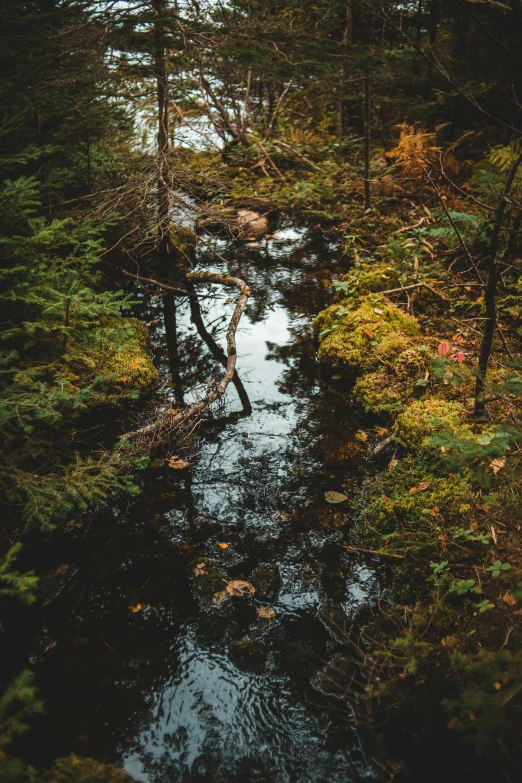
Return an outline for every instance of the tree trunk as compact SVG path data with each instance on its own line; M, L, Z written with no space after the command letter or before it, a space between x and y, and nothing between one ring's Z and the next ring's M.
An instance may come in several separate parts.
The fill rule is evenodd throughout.
M429 42L431 46L436 42L439 19L439 0L430 0L429 7Z
M158 216L158 249L161 256L168 256L172 250L170 240L170 217L169 134L168 103L168 83L166 66L164 18L166 11L166 0L152 0L152 7L155 15L154 30L154 68L156 80L156 86L158 117L157 149L158 161L157 200Z
M371 204L370 177L370 156L371 134L371 87L368 63L365 67L364 90L364 204L365 210L370 208Z
M182 408L185 404L184 400L183 389L180 372L180 360L178 343L175 292L167 291L163 297L163 304L165 331L168 359L171 377L171 381L173 386L176 405Z
M488 263L488 275L485 288L485 314L486 320L479 354L475 394L475 403L474 412L475 416L483 416L485 407L484 393L487 369L491 352L493 337L497 321L496 306L496 292L499 274L498 257L500 234L502 228L505 210L513 182L517 171L522 161L522 154L513 163L508 173L502 196L496 211L494 225L491 233Z

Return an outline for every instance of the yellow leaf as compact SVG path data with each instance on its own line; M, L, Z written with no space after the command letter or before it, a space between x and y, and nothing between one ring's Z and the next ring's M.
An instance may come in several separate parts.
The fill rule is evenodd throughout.
M497 458L493 460L490 464L491 469L493 470L494 475L498 475L499 471L504 467L506 460L505 456L500 458Z
M244 580L233 580L229 582L223 580L227 583L226 592L230 595L235 597L242 596L248 594L253 595L255 592L255 588L248 582Z
M169 459L168 466L173 469L183 469L189 467L192 463L185 461L181 460L178 456L173 456Z
M139 603L134 606L132 606L132 605L128 607L129 609L132 613L136 613L140 611L142 608L142 604Z
M228 544L226 543L218 543L219 548L223 549L227 549L228 548Z
M276 610L271 607L259 606L257 609L258 616L263 619L272 619L277 615Z

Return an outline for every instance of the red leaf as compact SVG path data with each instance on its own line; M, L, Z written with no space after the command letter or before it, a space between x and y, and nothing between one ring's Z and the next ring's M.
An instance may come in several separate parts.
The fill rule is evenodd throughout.
M456 358L458 362L463 362L465 358L464 354L460 352L456 354Z
M450 351L450 347L449 343L445 342L441 342L438 347L438 354L441 356L446 356Z

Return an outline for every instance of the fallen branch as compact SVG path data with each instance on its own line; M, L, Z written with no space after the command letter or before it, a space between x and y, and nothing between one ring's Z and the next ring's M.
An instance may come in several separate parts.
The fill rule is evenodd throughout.
M392 434L381 442L376 445L372 452L370 456L372 458L376 456L386 449L391 443L395 441L395 435Z
M444 295L438 291L428 284L423 282L413 284L385 291L376 292L380 295L387 295L424 287L437 296L441 298L446 301L450 301L449 298Z
M222 397L235 375L237 355L235 337L240 318L245 308L251 289L243 280L223 274L208 272L192 272L187 275L187 279L191 282L207 282L236 287L240 292L236 305L227 330L227 359L225 373L217 384L213 385L202 399L187 408L179 409L170 409L161 413L155 421L136 430L124 434L120 437L120 441L130 441L140 437L146 437L155 436L160 434L164 437L189 419L199 414L212 403Z

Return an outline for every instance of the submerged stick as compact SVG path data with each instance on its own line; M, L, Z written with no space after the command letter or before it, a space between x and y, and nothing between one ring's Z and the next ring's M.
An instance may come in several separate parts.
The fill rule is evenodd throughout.
M234 378L236 369L237 351L235 337L240 318L246 306L251 290L243 280L228 275L209 272L192 272L187 275L187 279L192 282L209 282L238 288L240 293L226 333L227 347L227 356L225 372L220 381L208 391L202 399L187 408L166 410L153 422L138 429L124 434L120 437L120 441L129 441L143 436L148 437L162 432L170 432L188 419L200 413L211 404L223 396L229 384Z

